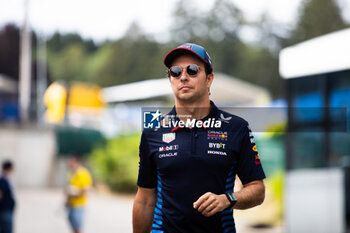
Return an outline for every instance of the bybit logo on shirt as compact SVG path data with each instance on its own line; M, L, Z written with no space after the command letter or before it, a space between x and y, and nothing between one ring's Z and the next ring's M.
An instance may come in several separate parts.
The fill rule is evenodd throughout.
M213 148L220 149L220 148L225 149L225 144L223 143L215 143L209 142L209 148Z

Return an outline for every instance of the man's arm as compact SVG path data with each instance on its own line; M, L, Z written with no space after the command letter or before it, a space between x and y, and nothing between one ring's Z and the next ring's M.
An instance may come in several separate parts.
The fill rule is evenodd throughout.
M133 232L136 233L149 233L151 229L153 219L153 215L156 201L156 192L155 188L145 188L139 187L134 201L133 210Z
M243 189L239 191L234 193L235 197L237 198L237 202L234 206L235 209L247 209L262 204L264 200L265 196L265 188L264 184L262 180L255 180L244 185ZM225 194L218 195L210 192L207 192L198 199L193 205L194 208L198 209L199 212L208 217L213 215L218 212L222 211L229 207L230 203Z
M244 185L242 190L235 192L234 194L237 199L237 201L235 205L234 204L234 209L246 209L254 207L262 204L265 198L265 187L263 181L264 180L255 180Z

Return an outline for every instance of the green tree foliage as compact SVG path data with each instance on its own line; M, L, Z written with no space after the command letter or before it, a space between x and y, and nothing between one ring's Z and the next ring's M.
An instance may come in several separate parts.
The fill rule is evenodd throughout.
M275 98L283 95L282 80L279 75L278 70L278 57L268 49L263 47L246 46L242 54L244 56L239 60L238 69L236 72L237 77L239 77L249 82L254 83L260 86L267 88L272 93Z
M183 43L183 41L188 41L192 40L196 38L200 38L203 34L207 34L207 30L206 26L202 23L202 19L195 5L189 0L179 0L175 5L176 7L173 12L173 23L171 27L171 40L177 43Z
M286 44L289 45L293 44L309 39L325 34L338 30L343 29L347 26L342 18L340 10L335 0L304 0L304 2L301 6L298 22L295 29L293 30L289 39L287 39Z
M212 40L218 42L222 41L228 38L236 39L237 35L239 29L242 25L244 21L242 12L229 0L216 0L214 3L213 8L208 12L208 16L205 18L204 22L208 29L208 33L206 37L208 37Z
M165 68L162 62L166 52L178 45L187 42L192 42L200 44L206 47L212 58L215 72L221 72L259 85L268 89L275 98L283 96L282 80L278 73L278 52L283 47L345 27L346 25L341 17L340 11L334 0L304 0L301 7L300 15L294 30L289 31L285 29L280 35L275 31L281 31L281 26L276 24L266 13L259 21L254 23L245 21L242 13L231 0L216 0L211 9L204 11L199 10L192 0L178 0L172 13L173 17L173 22L170 28L171 38L169 42L162 44L145 34L136 23L132 23L124 36L116 41L106 42L96 45L92 40L86 40L75 34L68 34L64 35L57 33L49 39L48 44L49 71L55 80L65 80L69 81L78 80L93 82L102 86L110 86L154 78L160 78L165 76ZM253 44L242 41L239 33L243 27L254 27L258 33L258 42Z
M48 64L51 75L53 76L55 80L75 81L80 80L80 81L85 80L85 73L84 69L85 63L87 56L85 49L81 43L73 43L68 45L58 52L56 53L52 51L48 50Z
M160 78L165 76L165 70L162 64L163 52L162 45L147 37L138 26L136 23L133 23L123 38L117 41L102 43L99 47L89 40L85 41L79 36L75 34L71 34L64 36L57 33L48 41L49 54L48 59L49 67L54 80L61 80L72 81L76 80L93 82L102 86L108 86L138 81L153 78Z
M53 80L78 81L89 81L89 65L92 64L88 62L95 53L98 48L92 40L84 40L80 35L76 34L67 34L63 35L57 32L47 41L47 46L48 50L47 52L49 72Z
M92 73L90 73L90 79L95 82L103 86L108 86L138 81L153 78L160 78L165 76L164 68L161 61L163 56L159 45L155 42L147 40L146 38L135 40L126 37L113 43L107 44L101 47L97 54L92 59L97 62Z
M173 24L171 28L171 33L172 41L179 43L183 43L189 41L203 41L210 40L218 42L223 40L227 37L235 37L238 29L241 24L243 19L242 13L230 0L216 0L213 5L213 8L206 12L199 11L197 6L191 0L179 0L177 3L173 13Z
M82 44L85 49L86 50L90 53L92 53L96 51L97 47L93 41L94 40L88 39L90 40L84 40L79 34L71 33L67 34L63 34L63 35L58 32L56 32L48 41L47 45L50 50L56 52L58 52L62 50L66 47L72 44Z
M108 141L105 147L99 147L94 150L91 154L89 158L89 163L93 170L96 177L97 181L106 183L112 190L122 192L134 192L137 188L136 183L138 171L138 148L140 137L140 135L130 135L128 136L122 136L112 139Z
M269 89L275 97L282 95L280 86L282 81L278 74L278 67L277 52L270 50L269 46L273 38L274 43L278 42L269 30L261 30L262 35L268 35L269 39L262 44L256 45L252 45L242 42L238 35L239 29L245 25L245 20L240 10L230 0L216 0L212 8L207 12L198 12L196 6L192 5L190 0L180 0L174 12L173 26L171 32L174 43L184 43L188 41L201 44L206 47L212 58L215 72L222 72Z

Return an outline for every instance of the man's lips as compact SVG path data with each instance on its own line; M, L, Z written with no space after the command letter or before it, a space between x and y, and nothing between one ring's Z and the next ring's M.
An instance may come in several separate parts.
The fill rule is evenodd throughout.
M181 90L186 90L193 89L193 87L191 86L182 86L178 89Z

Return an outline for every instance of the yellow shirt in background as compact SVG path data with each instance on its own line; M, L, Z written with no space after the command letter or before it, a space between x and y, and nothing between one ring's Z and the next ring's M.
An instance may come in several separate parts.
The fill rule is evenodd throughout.
M88 189L92 184L92 180L91 176L89 172L86 168L82 167L79 167L76 172L70 175L69 181L69 185L73 188L77 190L78 192L82 190L83 189ZM73 207L78 207L86 205L87 197L86 193L82 194L84 195L78 196L77 197L71 196L69 199L69 205Z

